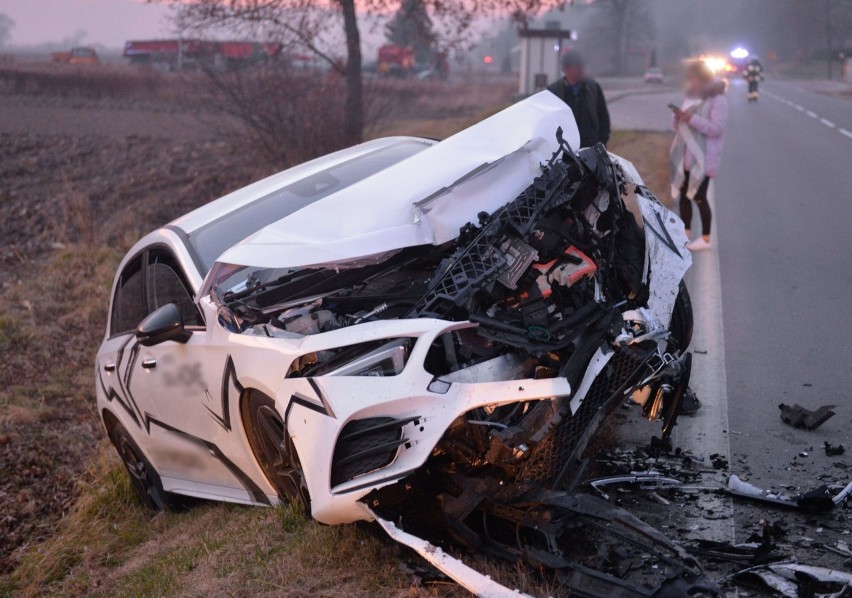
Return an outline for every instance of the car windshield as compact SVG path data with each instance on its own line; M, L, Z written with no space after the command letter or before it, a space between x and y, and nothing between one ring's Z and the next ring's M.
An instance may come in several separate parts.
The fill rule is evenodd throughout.
M416 140L404 140L362 155L306 177L256 200L205 225L189 235L189 242L201 261L202 275L206 275L214 261L226 250L264 227L290 215L298 210L364 179L429 147L428 143Z

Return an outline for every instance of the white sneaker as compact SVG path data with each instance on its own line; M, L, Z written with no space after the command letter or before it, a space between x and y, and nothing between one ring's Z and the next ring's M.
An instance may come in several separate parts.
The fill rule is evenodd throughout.
M688 242L686 246L690 251L695 252L707 251L712 249L711 243L703 239L703 237L700 237L690 242Z

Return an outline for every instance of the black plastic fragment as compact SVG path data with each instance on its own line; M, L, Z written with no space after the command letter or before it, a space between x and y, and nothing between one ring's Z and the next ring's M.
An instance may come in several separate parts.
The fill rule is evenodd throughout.
M790 406L781 403L779 406L782 421L794 427L812 430L816 429L836 414L833 409L837 406L835 405L824 405L815 410L809 410L797 404Z
M845 453L845 449L843 445L833 445L826 441L824 443L824 451L827 457L843 455Z

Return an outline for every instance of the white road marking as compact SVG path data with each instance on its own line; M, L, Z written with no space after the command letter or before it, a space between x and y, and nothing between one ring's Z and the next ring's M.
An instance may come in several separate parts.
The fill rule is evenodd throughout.
M818 114L810 110L806 110L803 106L792 102L782 97L773 95L769 92L765 92L771 97L777 97L782 102L790 106L812 118L817 119L823 124L829 128L836 129L841 134L849 138L852 138L852 132L844 128L840 128L833 122L825 118L820 117Z
M700 411L693 417L680 417L673 432L673 445L693 451L696 456L708 459L711 454L721 455L731 462L730 436L724 343L721 285L717 232L715 227L711 236L713 250L693 254L693 265L686 277L694 310L695 330L691 348L694 352L691 386L697 392L702 404ZM701 494L697 504L718 514L719 518L701 522L702 529L693 531L693 535L712 540L727 542L735 542L735 528L733 516L733 503L730 497ZM727 473L720 471L716 473L716 483L723 486L727 483ZM713 182L708 195L712 210L716 210Z

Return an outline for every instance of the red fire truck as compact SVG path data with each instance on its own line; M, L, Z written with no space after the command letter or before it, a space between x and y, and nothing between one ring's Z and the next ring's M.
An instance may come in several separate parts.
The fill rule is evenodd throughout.
M415 56L413 47L389 44L380 47L378 51L378 73L383 76L390 76L404 78L409 76L413 73L415 65Z
M209 41L194 39L166 39L164 40L133 40L126 42L123 54L133 64L147 65L164 70L173 71L197 68L215 68L221 70L238 67L276 57L281 53L282 48L281 44L244 41Z

